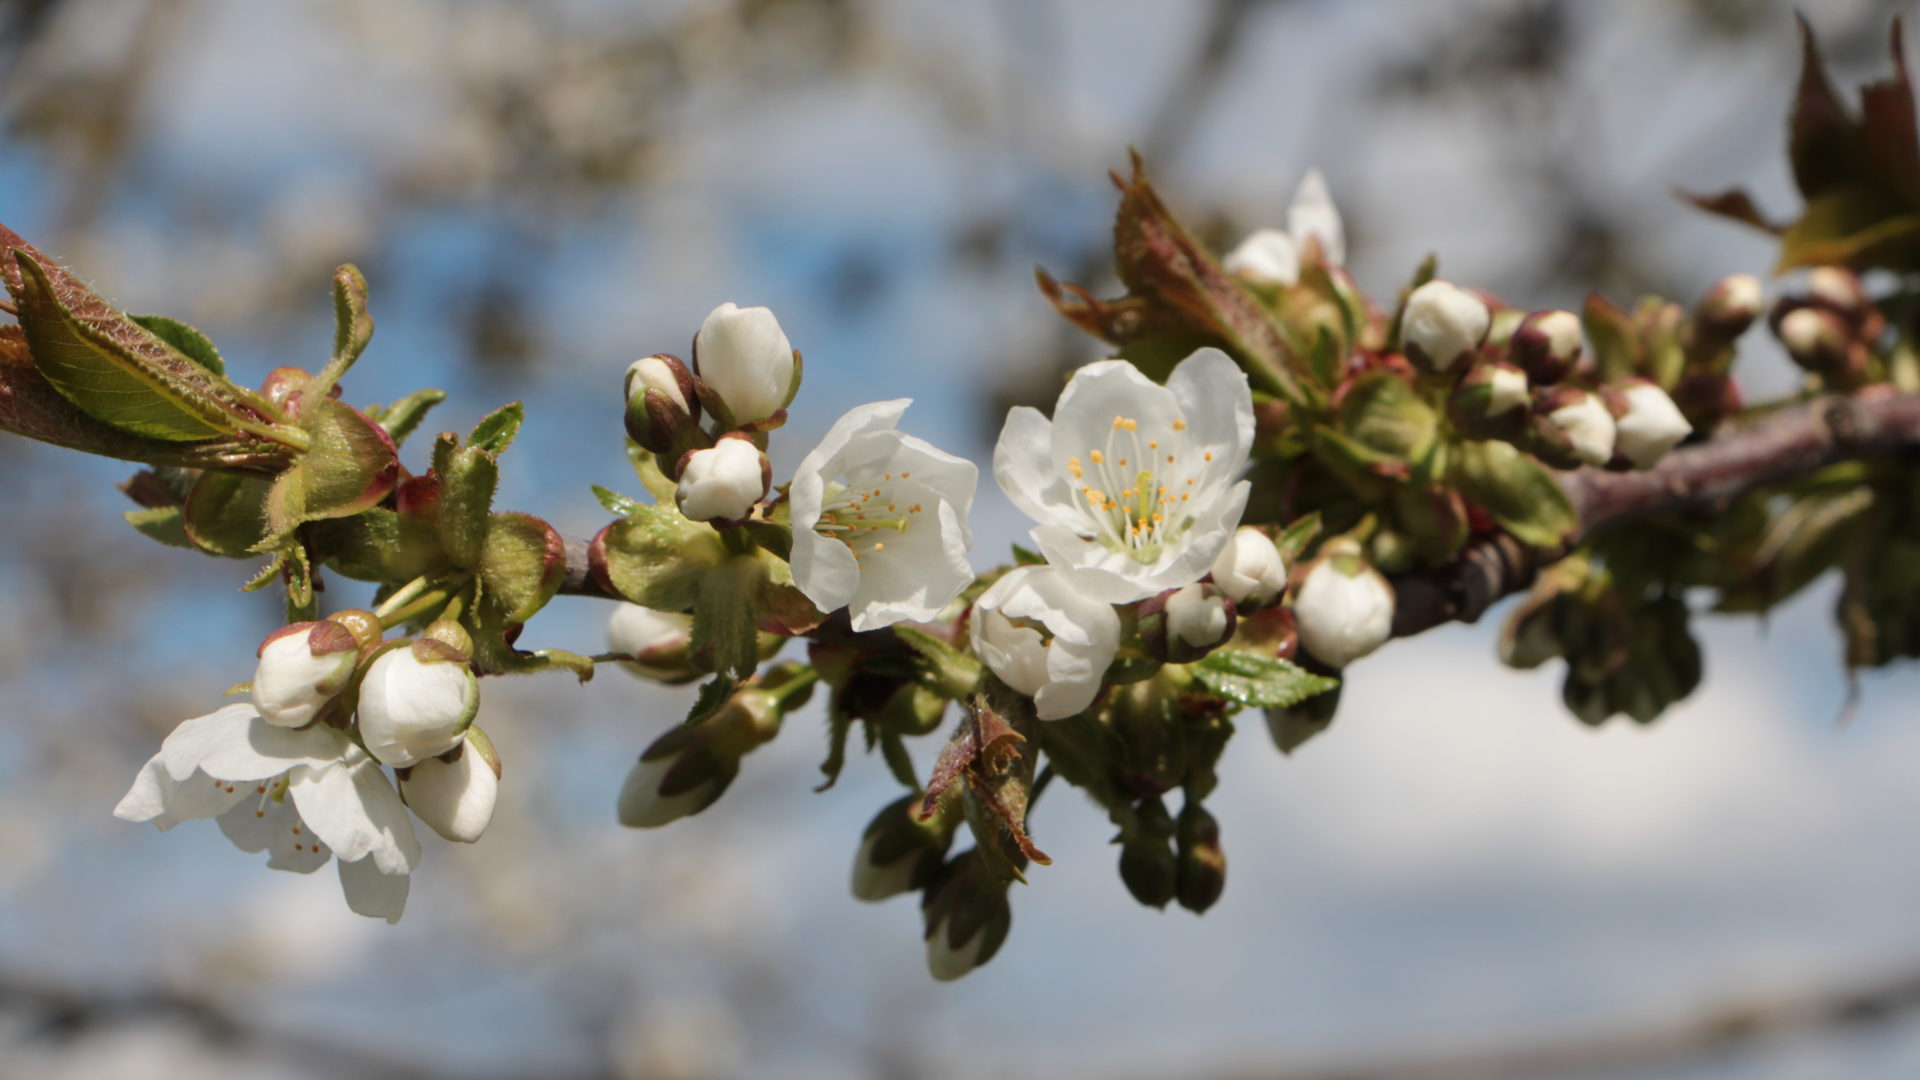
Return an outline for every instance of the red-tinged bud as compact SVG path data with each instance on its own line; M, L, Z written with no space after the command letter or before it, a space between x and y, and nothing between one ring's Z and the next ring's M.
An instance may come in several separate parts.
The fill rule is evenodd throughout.
M694 521L738 523L746 520L759 500L767 495L771 485L771 467L768 458L748 437L729 433L711 448L689 451L681 461L675 500L683 515Z
M1846 369L1853 344L1852 331L1843 318L1835 312L1818 307L1802 307L1786 312L1779 322L1777 332L1791 359L1800 367L1816 374L1829 375L1836 374Z
M1575 468L1582 465L1603 466L1612 458L1617 434L1613 416L1599 396L1578 387L1563 385L1546 388L1535 395L1531 444L1532 453L1555 468Z
M1205 912L1217 901L1223 892L1226 878L1226 859L1220 839L1217 821L1202 805L1189 801L1180 814L1176 829L1178 868L1178 898L1180 905L1197 914Z
M1840 315L1851 328L1858 329L1866 323L1875 309L1860 277L1850 269L1837 266L1814 267L1809 273L1807 281L1808 298L1816 305Z
M659 354L634 361L626 373L626 425L628 433L640 446L654 453L676 454L684 450L687 437L697 424L700 407L692 374L680 359L669 354Z
M302 369L291 366L281 366L270 371L262 383L260 393L276 408L287 409L291 398L311 381L313 375Z
M1402 316L1401 330L1403 351L1414 364L1429 373L1442 373L1456 370L1463 361L1468 361L1486 338L1491 324L1491 312L1484 300L1474 293L1442 280L1433 280L1417 288L1409 295Z
M1233 604L1213 585L1194 583L1175 590L1167 590L1140 603L1138 627L1143 646L1150 656L1169 663L1188 663L1200 659L1233 636L1237 616Z
M1717 343L1728 343L1747 331L1764 307L1764 290L1761 282L1750 274L1733 274L1722 278L1712 286L1695 307L1692 321L1696 335Z
M1582 352L1582 326L1578 315L1565 309L1530 312L1514 332L1509 344L1509 359L1523 370L1531 382L1538 386L1552 385L1566 378L1578 363Z
M1530 414L1528 408L1530 397L1527 375L1517 366L1503 361L1488 361L1475 366L1457 383L1448 400L1448 414L1457 429L1469 438L1515 440L1525 432Z

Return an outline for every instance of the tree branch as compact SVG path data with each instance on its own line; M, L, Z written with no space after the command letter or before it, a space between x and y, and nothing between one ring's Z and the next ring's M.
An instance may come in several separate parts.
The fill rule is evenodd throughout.
M1537 572L1595 533L1652 514L1692 508L1718 509L1749 490L1847 460L1864 459L1920 450L1920 395L1882 393L1855 397L1832 396L1781 409L1740 429L1725 431L1704 442L1672 451L1651 470L1619 473L1587 468L1561 474L1559 480L1575 509L1579 525L1570 543L1557 549L1529 549L1505 535L1472 542L1452 566L1396 580L1395 637L1411 636L1452 621L1474 623L1495 601L1529 587Z

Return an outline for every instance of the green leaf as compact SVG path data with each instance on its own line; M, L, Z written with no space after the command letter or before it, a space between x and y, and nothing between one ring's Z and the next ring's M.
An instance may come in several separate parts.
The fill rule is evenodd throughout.
M183 509L183 531L194 546L210 554L238 558L250 556L267 532L266 500L273 481L257 476L209 471L201 474L189 493Z
M453 433L443 433L436 442L433 453L433 468L441 484L441 501L439 525L442 546L454 564L463 568L472 568L480 558L491 513L491 505L498 478L497 461L490 453L471 447L461 448Z
M1582 314L1582 327L1591 346L1601 381L1613 381L1633 374L1640 369L1640 345L1631 318L1598 292L1587 295Z
M609 513L622 518L630 517L647 511L650 507L630 497L613 491L599 485L592 485L592 490L596 498Z
M1285 660L1270 656L1228 649L1213 652L1189 668L1200 682L1219 697L1244 705L1263 707L1289 707L1339 686L1339 680L1311 673Z
M137 530L150 538L170 546L191 548L195 546L184 529L184 506L165 506L124 512L124 519Z
M307 535L320 559L346 577L373 582L406 581L446 567L435 530L430 522L382 507L374 507L354 516L313 523Z
M594 552L596 571L613 590L631 602L664 611L684 611L692 607L705 572L720 565L727 555L718 533L704 523L690 521L670 506L645 506L624 520L612 523L595 539Z
M646 491L660 504L669 505L674 502L677 486L662 470L654 454L629 439L626 443L626 453L638 479Z
M767 574L764 564L753 554L736 555L708 572L700 582L694 612L691 641L694 656L716 672L744 679L751 676L758 664L757 634L759 598Z
M1460 443L1453 464L1452 475L1464 497L1488 513L1500 526L1526 545L1541 548L1553 548L1567 541L1579 524L1571 501L1547 468L1507 443L1497 441L1471 442Z
M1420 398L1412 386L1391 372L1379 370L1359 376L1348 388L1339 408L1339 429L1354 442L1386 460L1409 464L1425 456L1434 444L1438 425L1438 414Z
M11 254L18 273L6 276L19 310L19 320L36 367L54 388L93 418L130 433L171 441L194 441L271 428L263 413L244 402L244 392L176 350L163 339L105 303L62 272L59 289L51 272L26 250L16 247Z
M500 454L512 443L523 421L524 411L522 403L513 402L487 415L474 428L468 439L468 447L495 455Z
M399 476L398 452L386 431L358 410L337 400L323 399L307 402L300 423L312 439L308 452L297 467L304 473L305 520L351 516L379 503L391 492Z
M1011 545L1014 566L1044 565L1045 559L1038 553L1018 544Z
M493 514L487 530L478 569L486 603L496 604L508 624L522 624L544 607L557 591L565 571L565 549L563 539L548 523L530 514L512 512Z
M328 363L312 381L305 392L308 399L328 396L365 349L373 333L373 321L366 309L367 290L365 279L357 268L351 265L343 265L336 270L332 279L332 286L335 320L335 337L332 355Z
M431 409L445 400L447 394L440 389L426 388L415 392L384 407L376 406L367 410L367 415L384 428L397 447L416 430Z
M1287 566L1293 566L1298 562L1321 529L1321 514L1317 509L1297 519L1280 533L1275 542L1284 559Z
M1801 218L1784 230L1776 273L1799 267L1842 264L1858 269L1877 268L1912 269L1920 252L1920 210L1897 202L1864 185L1853 184L1831 189L1808 202Z
M136 316L130 318L182 354L214 375L225 377L224 362L213 342L197 329L188 324L165 316L154 315Z

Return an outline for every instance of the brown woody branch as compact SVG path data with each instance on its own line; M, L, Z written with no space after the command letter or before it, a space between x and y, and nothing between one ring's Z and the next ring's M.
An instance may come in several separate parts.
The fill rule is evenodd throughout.
M1436 571L1395 581L1398 602L1394 636L1411 636L1453 621L1473 623L1497 600L1528 587L1539 570L1560 558L1575 544L1607 528L1653 514L1686 509L1714 510L1756 487L1805 474L1838 462L1920 451L1920 395L1883 392L1855 397L1832 396L1777 410L1762 419L1669 454L1647 471L1617 473L1588 468L1562 474L1559 482L1573 504L1579 524L1569 544L1555 549L1530 549L1505 535L1472 542L1455 563Z

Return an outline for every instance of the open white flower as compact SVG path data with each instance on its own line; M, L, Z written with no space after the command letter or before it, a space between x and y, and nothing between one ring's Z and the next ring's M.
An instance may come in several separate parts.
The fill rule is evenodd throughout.
M1345 251L1343 224L1323 177L1317 170L1310 170L1302 180L1290 205L1287 229L1263 228L1251 233L1222 260L1225 269L1262 282L1291 286L1298 282L1301 253L1309 238L1318 239L1325 262L1337 266L1344 263Z
M1034 698L1039 719L1059 719L1084 711L1092 702L1119 647L1121 626L1113 606L1095 598L1088 579L1098 572L1023 565L1008 572L984 592L975 604L970 628L973 651L1008 687Z
M793 543L791 559L794 583L823 613L849 607L854 631L878 629L900 621L931 619L974 578L967 556L973 542L967 520L977 484L978 467L895 429L910 398L861 405L847 412L802 461L789 490Z
M994 473L1011 500L1037 522L1030 536L1051 565L1096 571L1078 580L1098 599L1122 604L1187 584L1206 574L1240 521L1250 486L1241 479L1255 428L1246 375L1220 350L1206 347L1182 360L1163 387L1149 380L1127 361L1102 361L1080 368L1061 395L1051 420L1029 406L1011 409L995 450Z
M336 728L321 724L298 730L269 724L251 704L237 703L180 724L141 770L113 813L125 821L152 821L164 831L185 820L216 817L224 833L245 852L267 851L269 867L309 874L336 856L345 897L354 912L396 923L405 908L410 874L419 861L420 850L405 808L378 763Z

